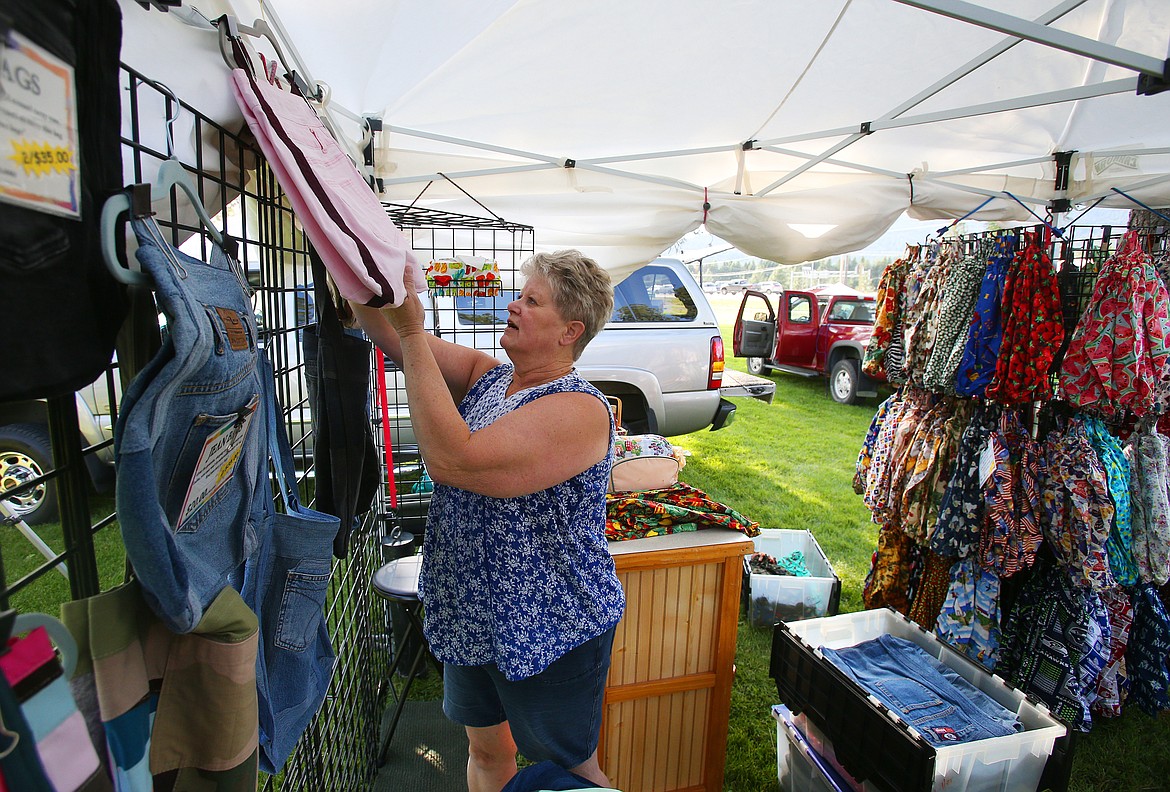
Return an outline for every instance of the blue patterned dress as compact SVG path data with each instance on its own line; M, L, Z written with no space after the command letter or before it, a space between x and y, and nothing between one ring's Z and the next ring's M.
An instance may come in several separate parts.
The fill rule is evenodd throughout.
M446 663L469 666L495 663L510 681L535 675L568 651L614 627L623 615L624 597L604 535L607 482L613 454L612 440L606 458L565 482L535 493L513 498L495 498L436 483L425 534L419 590L425 609L425 635L436 658ZM458 407L473 432L483 429L504 415L543 396L563 392L583 392L605 397L574 370L557 380L506 396L512 378L513 366L500 365L481 376Z

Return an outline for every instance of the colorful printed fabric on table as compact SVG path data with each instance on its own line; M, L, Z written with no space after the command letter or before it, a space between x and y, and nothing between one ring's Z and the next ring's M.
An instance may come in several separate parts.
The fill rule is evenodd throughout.
M929 539L929 547L941 555L965 559L978 545L986 516L986 503L980 465L981 456L999 419L1000 409L998 405L986 403L977 406L960 439L950 478L941 499L937 524Z
M1043 443L1044 457L1041 475L1041 529L1057 561L1071 573L1078 584L1097 589L1113 587L1116 583L1109 566L1106 544L1112 529L1114 507L1109 494L1105 471L1088 438L1083 420L1075 418L1067 422L1067 429L1053 429Z
M993 379L986 389L986 397L1007 404L1018 404L1048 398L1051 391L1049 375L1057 352L1064 339L1061 296L1055 271L1040 234L1028 233L1025 237L1024 246L1009 266L1004 288L1003 306L1005 311L1003 337Z
M1143 425L1131 436L1127 454L1131 461L1131 474L1130 497L1133 540L1132 550L1141 581L1163 586L1170 580L1170 438L1155 431L1148 425Z
M996 576L979 566L973 556L955 562L950 568L949 586L934 625L922 625L933 629L940 638L989 670L995 670L1001 643L999 597L1001 584Z
M901 382L903 355L901 348L892 357L890 353L896 343L900 344L902 340L902 304L906 277L910 266L909 258L901 258L888 265L882 273L877 292L875 318L872 332L864 354L862 369L868 376L875 377L884 375L889 382Z
M1106 610L1096 592L1076 584L1060 567L1045 567L1026 582L1004 627L998 671L1010 684L1041 699L1055 715L1080 730L1087 731L1091 728L1090 700L1095 696L1096 682L1107 663L1110 631Z
M1133 544L1130 500L1130 464L1118 440L1098 417L1086 416L1084 420L1087 436L1105 471L1107 488L1114 507L1113 526L1106 544L1106 548L1111 572L1119 585L1130 586L1138 581L1138 572L1132 549Z
M651 491L607 494L606 538L611 541L642 538L706 528L728 528L739 531L752 538L760 534L759 524L724 504L714 501L701 490L680 482L670 487Z
M1003 298L1008 269L1015 253L1016 236L1006 233L996 239L984 273L967 333L967 339L955 377L954 388L956 394L965 397L982 397L994 374L1003 336Z
M1107 612L1110 629L1110 634L1106 664L1097 682L1096 698L1091 707L1092 712L1107 717L1120 716L1128 686L1125 658L1133 617L1133 607L1129 596L1123 588L1103 589L1099 594Z
M1138 418L1153 410L1156 386L1170 373L1170 320L1167 289L1152 267L1149 255L1143 252L1137 232L1129 231L1124 236L1115 255L1106 262L1097 279L1089 305L1076 326L1062 365L1059 388L1065 400L1084 409L1091 409L1109 416L1117 416L1127 411Z
M1040 496L1038 486L1040 451L1024 426L1018 411L1004 410L997 428L989 437L989 458L993 465L989 487L986 491L987 522L980 536L978 559L984 568L1002 577L1008 577L1032 566L1042 539L1039 523Z
M953 393L956 374L966 345L967 333L986 269L990 251L988 247L979 245L976 251L955 259L941 294L938 313L934 318L936 323L935 344L923 374L923 385L935 391Z
M1151 716L1170 708L1170 697L1167 692L1170 685L1170 672L1166 666L1170 655L1170 618L1154 586L1150 584L1140 584L1133 592L1133 618L1126 656L1126 667L1129 677L1130 684L1127 702L1138 707Z

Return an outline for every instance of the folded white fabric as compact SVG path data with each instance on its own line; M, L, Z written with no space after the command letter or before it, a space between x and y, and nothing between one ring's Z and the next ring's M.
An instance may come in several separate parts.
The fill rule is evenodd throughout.
M312 244L316 248L344 298L375 307L400 306L408 290L425 291L425 279L404 235L395 227L377 197L304 98L268 83L262 76L259 81L243 69L236 68L231 75L232 90L246 120Z

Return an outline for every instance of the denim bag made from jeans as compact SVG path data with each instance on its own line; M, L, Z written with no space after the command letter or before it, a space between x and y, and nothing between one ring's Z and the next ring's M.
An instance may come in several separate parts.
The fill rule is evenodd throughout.
M244 278L236 263L220 249L213 246L209 264L171 248L152 218L131 221L140 246L136 254L143 270L154 280L155 298L167 318L162 347L127 388L114 433L117 472L116 505L127 554L151 608L173 632L186 633L194 629L211 603L255 549L270 493L266 477L266 454L259 410L262 389L257 369L257 329Z
M261 771L278 773L324 700L336 658L323 614L331 573L334 540L340 525L339 518L306 507L300 504L291 451L274 390L272 369L263 349L258 363L262 373L264 428L267 446L273 462L283 512L274 512L271 500L266 499L268 530L264 531L258 551L245 567L242 596L260 619L260 642L257 661Z

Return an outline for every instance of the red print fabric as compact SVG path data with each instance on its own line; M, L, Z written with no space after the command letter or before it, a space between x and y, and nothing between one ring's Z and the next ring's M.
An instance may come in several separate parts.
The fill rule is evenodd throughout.
M1157 384L1170 373L1170 318L1167 311L1167 290L1153 268L1150 256L1142 250L1137 232L1126 232L1116 253L1103 267L1098 277L1090 303L1076 327L1062 366L1060 389L1065 399L1074 405L1110 416L1119 416L1126 411L1139 418L1152 410Z
M1003 305L1007 307L1002 340L994 377L986 392L987 397L1006 404L1016 404L1050 398L1049 373L1064 337L1061 300L1056 274L1049 256L1038 234L1028 234L1023 248L1009 268L1004 287Z

